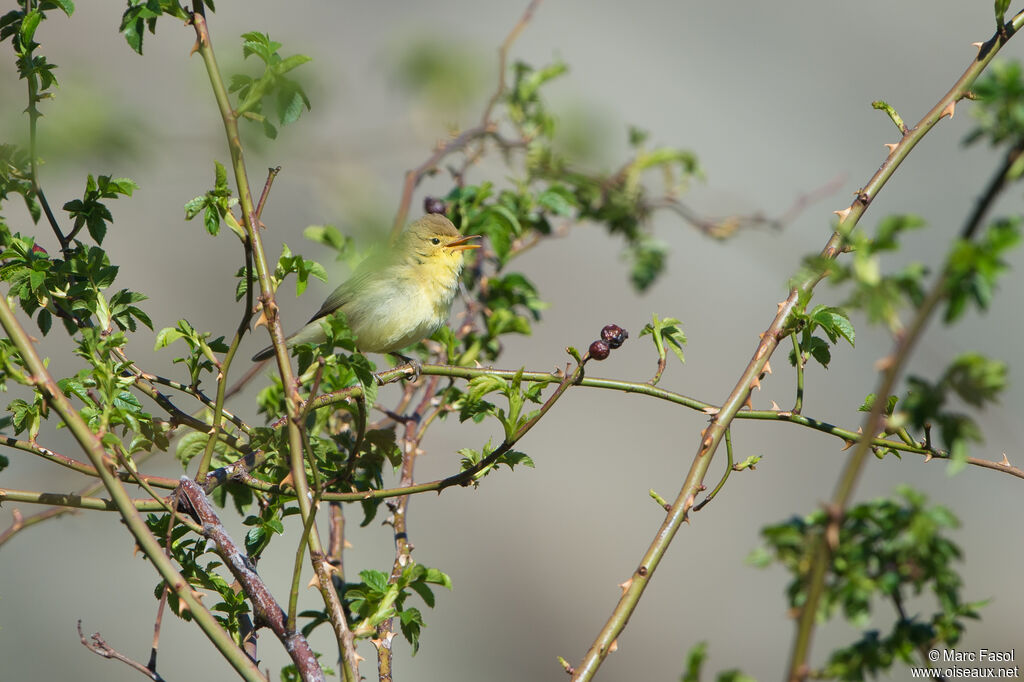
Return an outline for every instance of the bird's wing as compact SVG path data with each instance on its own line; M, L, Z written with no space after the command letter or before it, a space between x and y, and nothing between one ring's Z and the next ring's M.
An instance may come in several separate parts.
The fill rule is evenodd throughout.
M335 289L326 299L319 310L310 318L310 322L326 317L346 304L353 296L357 292L364 290L366 282L378 276L381 271L390 266L390 260L385 253L373 253L361 262L352 276Z

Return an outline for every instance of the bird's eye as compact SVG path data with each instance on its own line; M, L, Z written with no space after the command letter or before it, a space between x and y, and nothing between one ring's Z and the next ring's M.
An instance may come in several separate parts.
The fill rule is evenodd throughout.
M432 244L436 245L440 244L440 239L435 237L431 239Z

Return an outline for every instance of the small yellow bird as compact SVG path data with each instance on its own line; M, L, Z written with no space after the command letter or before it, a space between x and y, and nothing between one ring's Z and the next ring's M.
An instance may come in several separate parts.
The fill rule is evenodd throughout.
M390 251L365 260L351 277L334 290L319 310L304 327L286 339L289 348L302 343L317 344L327 340L320 320L339 309L344 312L349 326L355 335L357 348L362 352L392 353L430 336L446 322L457 290L464 259L463 251L479 248L479 244L466 243L480 235L462 236L450 220L439 214L429 214L409 225ZM252 357L253 361L261 361L273 356L273 347L269 346Z

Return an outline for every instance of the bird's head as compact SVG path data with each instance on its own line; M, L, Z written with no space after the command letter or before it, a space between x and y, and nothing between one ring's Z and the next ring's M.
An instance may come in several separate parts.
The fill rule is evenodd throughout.
M446 267L457 270L463 265L463 251L480 248L480 244L468 243L474 239L478 239L479 235L462 236L451 221L441 214L428 214L411 224L403 233L397 245L405 258L418 264Z

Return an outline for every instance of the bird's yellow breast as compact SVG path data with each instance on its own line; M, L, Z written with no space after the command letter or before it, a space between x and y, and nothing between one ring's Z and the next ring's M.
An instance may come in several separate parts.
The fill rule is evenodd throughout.
M458 286L461 258L443 256L422 262L408 261L388 266L385 271L364 282L359 296L354 297L343 306L349 325L356 336L357 346L362 352L394 352L431 335L447 320Z

